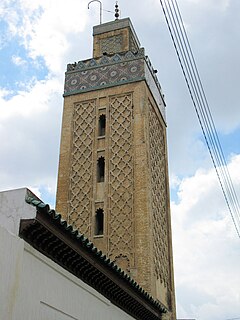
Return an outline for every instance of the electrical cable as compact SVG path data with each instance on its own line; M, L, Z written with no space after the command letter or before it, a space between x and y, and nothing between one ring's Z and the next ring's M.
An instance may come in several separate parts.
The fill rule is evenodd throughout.
M218 162L218 166L219 167L215 168L223 172L221 172L221 177L219 178L223 178L224 182L227 186L227 191L229 191L229 187L232 192L228 193L229 198L233 207L236 203L238 206L239 207L238 201L236 197L235 198L236 201L232 201L232 197L236 196L234 188L231 190L231 189L233 185L230 176L228 176L229 172L225 170L224 164L225 166L226 164L226 162L224 157L223 154L219 153L222 152L221 145L218 146L217 143L218 142L219 142L217 134L215 136L213 135L211 136L210 134L210 138L211 140L213 136L213 142L215 143L212 143L213 151L217 150L218 152L217 154L215 151L215 158ZM216 132L214 125L214 123L210 124L212 126L211 129L212 130L214 134ZM207 113L207 117L211 116L210 117L210 119L212 119L211 114L209 111L209 116ZM205 97L205 101L207 102L206 99L206 95ZM207 104L207 106L209 110L209 106ZM206 109L204 105L205 111L206 113ZM175 0L176 6L177 4ZM202 86L201 82L200 85ZM218 148L216 149L215 149L216 147ZM237 216L236 216L237 218L239 217ZM198 76L199 78L199 73ZM203 93L204 95L204 90ZM211 131L209 132L212 133ZM220 150L219 148L220 146ZM220 158L220 162L219 160Z
M203 96L202 100L204 104L205 112L209 121L212 133L212 134L213 135L209 137L214 140L213 141L212 145L214 149L214 151L217 150L216 155L217 160L219 160L218 163L218 169L219 167L222 173L223 179L227 186L227 188L230 192L228 194L229 197L233 207L237 207L233 210L238 211L239 211L239 204L237 196L234 188L233 185L231 177L227 168L227 165L223 151L220 143L216 129L211 113L209 106L203 87L193 55L184 26L181 16L179 8L176 0L175 1L175 3L177 10L176 16L180 18L183 31L188 44L190 55L194 64L194 68L193 71L196 71L196 75L198 83L199 83L200 87L199 89ZM239 217L240 216L236 215L238 222L240 222Z
M240 208L239 203L233 184L231 177L228 170L226 160L220 142L210 109L202 83L187 35L181 15L177 0L160 0L160 2L175 50L187 85L202 132L214 167L219 181L222 192L239 238L240 238Z
M234 208L237 205L239 209L239 205L234 188L233 187L232 181L228 171L224 169L228 167L227 166L226 161L220 144L215 126L212 117L210 110L202 84L199 75L194 58L192 54L191 47L189 46L190 53L192 58L192 60L195 66L195 71L193 68L194 76L197 74L197 79L199 83L200 87L200 92L203 103L204 113L204 118L206 115L210 128L207 124L207 129L211 128L208 131L208 136L210 140L213 150L211 149L208 151L213 151L218 166L216 169L222 172L220 177L227 186L226 191L227 189L229 200ZM179 15L180 13L179 8L178 8L176 0L175 1L177 8ZM182 22L182 26L185 32L183 23ZM238 215L236 215L236 216L238 220ZM174 9L176 14L175 6ZM235 210L236 209L237 207L233 209ZM232 192L228 192L229 190ZM234 200L233 202L233 198L235 198ZM178 15L177 18L178 21ZM181 14L180 17L181 19ZM196 74L195 73L196 70Z
M216 169L220 170L222 175L218 178L222 178L227 186L227 190L230 201L233 207L237 204L239 208L239 206L238 201L236 197L235 191L234 189L232 190L232 182L230 176L228 176L229 172L225 170L224 163L226 166L226 162L224 156L221 159L221 153L218 151L223 152L221 148L218 147L222 147L217 145L217 142L219 142L217 134L216 136L210 134L215 133L214 130L216 131L213 123L210 122L210 129L213 131L208 131L208 136L210 139L213 149L213 150L218 167ZM235 196L236 201L232 201L232 197L234 197ZM211 120L211 113L207 114L207 118L209 115ZM206 108L204 105L204 111L206 114ZM229 189L230 187L230 191L234 191L235 192L229 193ZM217 150L218 152L216 154L215 150ZM174 10L176 14L175 6ZM205 102L206 100L206 95L205 97ZM176 6L177 4L175 0ZM179 8L177 8L178 10L179 12ZM172 10L170 10L171 12L172 14ZM201 82L200 85L202 86ZM207 107L209 108L208 104ZM208 150L211 151L211 150L212 149ZM199 73L198 76L199 78ZM213 141L212 139L213 136Z

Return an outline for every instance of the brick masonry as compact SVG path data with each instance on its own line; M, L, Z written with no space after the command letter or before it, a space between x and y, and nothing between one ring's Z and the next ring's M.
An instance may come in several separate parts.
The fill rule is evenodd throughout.
M94 244L125 270L148 292L167 306L170 311L166 319L175 319L175 304L171 234L166 136L165 105L156 77L144 55L144 50L133 53L127 48L126 52L82 61L68 66L66 75L61 144L57 196L57 209L67 221L76 227L94 242ZM104 213L104 235L95 235L96 219L96 211L100 207ZM105 160L104 181L97 182L97 160L102 156ZM103 113L106 117L105 136L99 136L99 118Z

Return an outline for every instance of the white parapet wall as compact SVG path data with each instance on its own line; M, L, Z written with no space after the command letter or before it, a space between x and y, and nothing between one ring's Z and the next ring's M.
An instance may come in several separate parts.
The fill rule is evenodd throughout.
M18 237L19 218L33 218L36 214L36 208L25 203L25 197L28 189L21 189L0 193L0 285L0 319L9 320L87 320L93 319L98 320L108 320L112 319L121 320L129 320L133 318L112 303L92 288L77 278L48 258L36 250L24 241Z
M6 229L11 233L18 235L19 229L20 219L26 219L35 217L36 213L36 208L26 203L25 199L30 195L33 197L36 197L29 189L25 188L17 189L6 191L0 192L0 225Z

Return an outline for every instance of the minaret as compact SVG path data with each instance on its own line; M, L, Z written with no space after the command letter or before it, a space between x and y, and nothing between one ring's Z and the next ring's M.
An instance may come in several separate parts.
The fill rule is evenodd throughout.
M169 311L166 319L175 319L175 306L169 195L169 185L166 140L165 102L155 71L139 42L130 19L118 19L118 7L116 7L116 20L95 26L93 30L93 58L68 65L65 78L64 103L56 208L68 222L77 228L93 241L94 245L101 250L134 278L146 291L166 305Z

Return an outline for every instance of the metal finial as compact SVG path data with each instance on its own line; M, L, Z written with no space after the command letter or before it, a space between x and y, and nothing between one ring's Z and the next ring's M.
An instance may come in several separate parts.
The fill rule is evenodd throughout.
M88 9L90 9L90 4L93 2L98 2L100 5L100 24L102 24L102 13L103 9L102 8L102 4L100 0L93 0L89 2L88 5Z
M118 2L116 0L115 9L115 17L116 19L114 20L118 20L119 16Z

